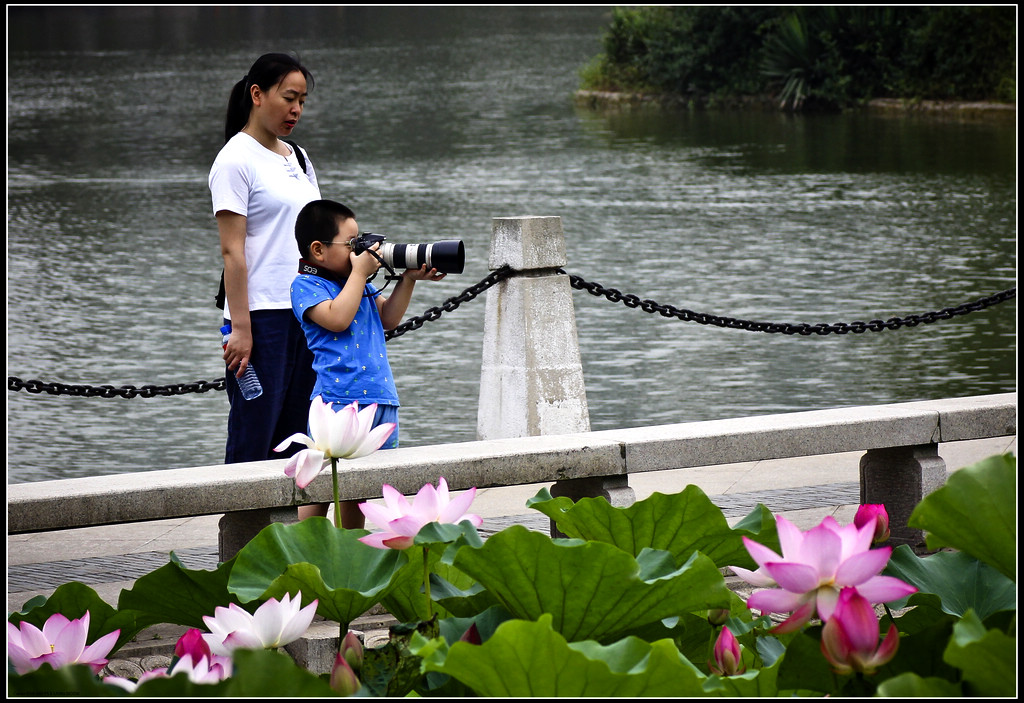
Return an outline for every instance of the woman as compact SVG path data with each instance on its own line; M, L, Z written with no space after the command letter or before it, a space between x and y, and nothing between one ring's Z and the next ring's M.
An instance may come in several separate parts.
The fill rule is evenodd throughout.
M262 55L232 90L227 112L224 145L211 168L209 182L224 262L224 318L232 328L223 354L230 407L225 463L281 458L271 449L292 434L306 432L310 396L316 378L303 332L291 311L289 286L297 272L299 255L293 231L297 213L307 203L321 198L313 167L298 147L283 140L290 136L299 120L313 77L295 57L275 53ZM251 363L265 391L253 400L243 400L236 380Z

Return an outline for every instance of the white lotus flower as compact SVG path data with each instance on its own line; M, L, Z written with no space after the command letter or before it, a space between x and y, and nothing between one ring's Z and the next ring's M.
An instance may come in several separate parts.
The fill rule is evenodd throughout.
M306 607L301 609L301 591L293 601L288 593L279 601L273 597L265 602L252 615L232 602L227 608L218 606L213 616L204 616L203 620L210 632L202 636L213 654L230 656L231 652L236 648L254 649L277 648L286 645L302 636L308 628L315 614L318 601L314 600Z
M395 427L395 423L384 423L371 429L377 406L376 402L359 411L358 403L354 402L335 412L332 408L333 403L324 403L318 395L311 403L308 423L312 437L299 433L294 434L275 447L274 451L279 452L295 442L305 444L308 448L299 452L291 458L285 468L285 476L294 477L298 488L304 488L334 459L353 459L365 456L379 449L390 436Z

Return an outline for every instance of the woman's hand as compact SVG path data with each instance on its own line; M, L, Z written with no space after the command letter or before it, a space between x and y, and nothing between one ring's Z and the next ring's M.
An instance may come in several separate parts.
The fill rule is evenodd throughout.
M232 329L228 342L224 350L223 358L230 370L236 371L235 376L240 378L248 366L253 346L253 339L250 331L241 329Z

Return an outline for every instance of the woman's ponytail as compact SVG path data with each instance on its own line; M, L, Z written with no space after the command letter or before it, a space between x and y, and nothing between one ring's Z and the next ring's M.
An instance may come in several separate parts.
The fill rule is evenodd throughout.
M225 128L225 143L229 140L243 128L247 122L252 108L252 100L248 75L233 86L229 99L227 110Z

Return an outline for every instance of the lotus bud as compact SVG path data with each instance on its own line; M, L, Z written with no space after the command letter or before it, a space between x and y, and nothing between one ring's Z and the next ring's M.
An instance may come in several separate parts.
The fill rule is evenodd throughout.
M708 623L715 627L723 626L730 616L731 613L729 609L714 609L708 611L707 619Z
M870 523L874 523L874 532L873 543L879 543L884 542L888 540L890 535L889 522L889 517L884 505L880 504L864 504L859 507L854 519L854 525L859 529Z
M895 627L891 626L884 640L879 644L880 627L873 606L853 588L844 588L841 592L833 615L824 625L821 635L821 651L836 673L842 674L857 673L873 674L878 668L891 660L897 651L899 643L899 634Z
M353 671L357 672L361 671L364 655L363 645L356 633L349 631L343 639L341 644L339 653L345 660Z
M348 663L343 655L339 652L336 657L336 660L331 672L330 679L330 687L335 691L344 696L351 696L360 690L361 686L359 678Z
M174 652L174 656L179 659L187 654L191 654L193 659L197 660L202 658L211 656L211 651L204 639L202 635L202 631L196 628L191 628L180 637L175 646Z
M709 669L714 673L721 676L732 676L744 673L745 669L741 661L741 651L739 643L727 627L723 627L714 646L714 661L708 661Z
M460 641L475 645L479 645L482 644L482 639L477 628L475 623L473 622L460 639Z

